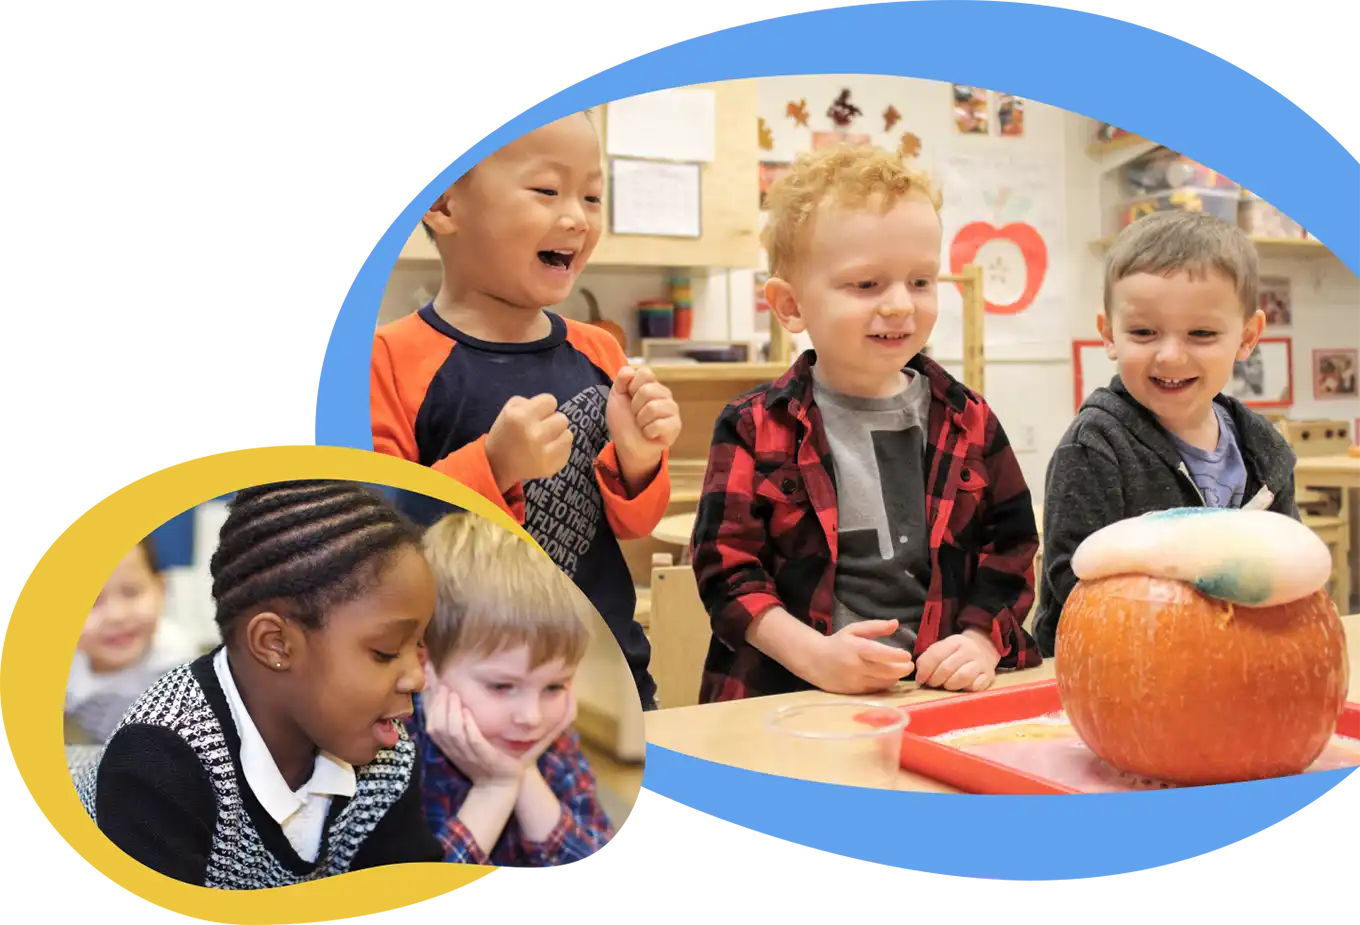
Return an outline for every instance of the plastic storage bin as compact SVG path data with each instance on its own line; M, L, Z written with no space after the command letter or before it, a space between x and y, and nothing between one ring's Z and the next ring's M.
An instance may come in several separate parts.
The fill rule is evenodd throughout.
M1120 229L1145 216L1156 212L1173 211L1209 212L1229 224L1238 225L1238 209L1241 195L1235 190L1230 191L1207 189L1181 188L1156 195L1139 196L1125 201L1119 208L1117 225Z
M1176 190L1187 189L1203 192L1240 193L1240 187L1227 177L1188 158L1164 148L1159 148L1128 163L1122 169L1122 178L1126 196L1139 198L1157 196Z
M1277 209L1258 197L1249 194L1240 202L1239 215L1239 226L1252 237L1276 239L1304 239L1308 236L1302 227Z

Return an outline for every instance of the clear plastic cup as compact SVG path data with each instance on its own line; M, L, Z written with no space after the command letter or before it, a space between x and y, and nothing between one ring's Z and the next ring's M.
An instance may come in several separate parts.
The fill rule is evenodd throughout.
M772 773L812 781L892 790L898 776L902 734L908 723L908 716L900 710L869 701L838 699L783 707L772 711L766 718L765 728L771 751L769 765Z

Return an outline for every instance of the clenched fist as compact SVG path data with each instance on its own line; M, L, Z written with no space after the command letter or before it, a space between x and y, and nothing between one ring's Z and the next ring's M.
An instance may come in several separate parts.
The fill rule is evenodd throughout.
M527 399L517 396L510 398L495 419L486 439L486 454L498 487L503 493L522 481L551 477L560 471L569 461L573 439L567 417L557 410L557 399L546 392Z
M606 423L626 478L629 482L646 480L656 470L664 450L674 443L680 432L681 424L678 406L668 388L657 380L654 371L626 366L619 371L611 390L606 409Z

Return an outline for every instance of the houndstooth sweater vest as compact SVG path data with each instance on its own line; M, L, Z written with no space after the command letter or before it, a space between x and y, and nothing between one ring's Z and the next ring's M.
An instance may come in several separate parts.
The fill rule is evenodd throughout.
M142 782L127 797L154 787L171 808L212 805L214 818L197 820L211 833L202 885L222 889L255 889L282 886L335 875L366 864L356 864L356 857L392 808L400 802L418 809L418 787L412 787L415 748L403 732L395 748L381 751L373 762L356 769L355 797L333 799L315 864L309 864L292 853L276 822L265 814L246 787L239 763L240 742L208 655L166 673L131 706L95 763L76 772L76 789L87 812L99 824L99 812L138 812L137 808L119 804L118 786L99 778L109 748L121 748L125 767L139 740L155 741L158 759L164 760L166 741L185 762L195 759L201 764L212 792L210 800L202 793L161 793L158 781ZM438 852L427 829L414 832L390 819L382 833L403 844L376 853L387 863L403 860L438 860ZM419 823L418 811L398 814ZM135 847L123 845L125 851L138 857ZM273 827L265 838L260 827ZM153 816L156 806L142 807ZM170 732L187 746L170 740ZM154 831L154 824L140 826Z

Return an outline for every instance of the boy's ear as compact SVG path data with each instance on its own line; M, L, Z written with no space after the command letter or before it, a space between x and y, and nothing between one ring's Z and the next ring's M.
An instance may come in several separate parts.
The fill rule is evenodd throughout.
M1097 329L1101 336L1108 356L1112 360L1117 359L1115 349L1113 342L1113 334L1111 321L1107 314L1103 312L1097 313L1096 323Z
M1258 309L1249 318L1243 330L1241 342L1236 357L1237 361L1244 361L1249 358L1256 348L1262 335L1265 323L1265 313Z
M444 192L424 215L423 220L437 236L445 236L453 234L456 230L456 225L452 216L448 198L448 192Z
M765 286L765 297L779 323L788 331L795 334L805 332L806 326L792 286L788 281L777 277L770 277Z

